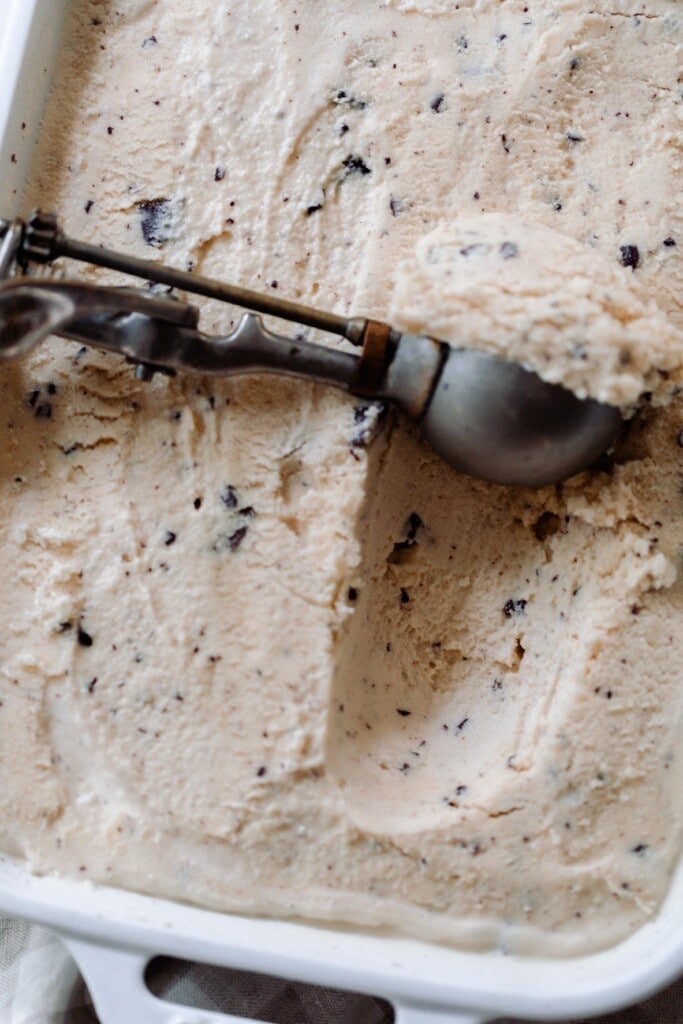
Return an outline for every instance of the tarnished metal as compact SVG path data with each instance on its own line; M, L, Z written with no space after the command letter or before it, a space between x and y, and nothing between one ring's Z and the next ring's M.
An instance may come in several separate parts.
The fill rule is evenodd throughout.
M11 222L4 220L0 221L0 282L9 275L16 261L17 256L23 237L23 221L16 219Z
M52 333L119 354L147 369L138 373L139 379L149 379L151 370L180 371L225 376L250 372L269 372L309 378L350 390L360 361L359 355L276 334L267 330L258 316L246 313L235 330L226 337L207 336L197 330L198 312L195 307L164 296L156 296L136 289L102 287L64 282L15 278L0 285L0 360L24 355Z
M353 383L353 392L364 397L376 398L381 388L396 345L396 336L389 325L375 320L367 320L361 336L362 346L362 351Z
M35 213L28 223L0 221L0 281L0 345L0 360L22 357L51 333L120 354L135 365L136 378L149 381L156 373L192 372L222 376L249 373L285 374L323 382L366 398L391 402L414 419L433 448L454 468L498 483L537 486L558 481L590 464L614 439L621 423L619 410L595 401L582 401L564 387L548 384L516 364L422 336L401 334L378 320L343 317L69 239L53 216ZM363 347L359 354L272 332L254 312L245 313L234 332L222 338L205 335L198 330L199 314L196 306L138 288L101 287L84 283L37 279L16 274L17 266L50 262L61 255L77 259L333 333Z
M61 255L63 236L56 215L36 210L31 216L25 226L18 259L23 267L32 262L43 264L53 261Z
M443 459L458 470L499 484L538 487L560 481L591 465L614 441L622 422L620 410L594 400L581 400L571 391L557 384L549 384L516 363L500 359L489 353L470 349L449 349L430 401L420 421L421 432Z
M186 292L233 304L245 309L297 323L347 338L354 344L360 343L365 323L365 319L344 317L291 301L153 262L69 238L61 229L57 217L38 210L31 215L25 226L24 237L19 259L25 263L32 261L43 263L64 257L110 269Z
M407 415L418 421L427 409L449 347L444 343L422 336L403 334L400 338L393 358L378 391L383 399L398 405Z

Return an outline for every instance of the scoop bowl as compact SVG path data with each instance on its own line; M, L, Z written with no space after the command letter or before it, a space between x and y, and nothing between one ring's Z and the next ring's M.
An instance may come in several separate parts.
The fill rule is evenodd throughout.
M622 423L620 411L615 407L589 399L582 400L561 385L548 383L516 363L505 361L483 351L452 348L446 358L428 406L420 422L422 434L439 455L459 471L499 484L537 487L558 482L591 465L614 441Z

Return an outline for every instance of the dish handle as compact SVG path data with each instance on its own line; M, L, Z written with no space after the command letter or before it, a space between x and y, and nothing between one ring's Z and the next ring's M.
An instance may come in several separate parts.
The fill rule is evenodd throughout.
M176 1004L162 1000L151 993L145 982L145 972L151 958L149 953L132 951L64 936L63 941L76 962L90 993L100 1024L131 1024L131 1020L150 1024L264 1024L259 1021L250 1021L245 1018Z
M145 982L145 973L151 958L148 953L119 948L68 936L62 936L66 946L76 962L88 988L101 1024L128 1024L132 1021L143 1021L147 1024L263 1024L263 1022L176 1004L162 1000L151 993ZM481 1015L401 1003L395 1003L395 1024L485 1024Z

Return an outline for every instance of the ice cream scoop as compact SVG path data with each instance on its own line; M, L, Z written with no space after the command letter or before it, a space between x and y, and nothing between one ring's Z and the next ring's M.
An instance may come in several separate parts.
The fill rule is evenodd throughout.
M324 382L369 399L390 402L413 419L436 452L457 470L498 484L536 486L557 482L590 465L613 442L622 420L618 408L589 399L581 399L564 387L546 382L517 363L421 335L402 333L379 321L363 318L346 318L67 238L53 216L35 213L27 223L1 221L0 270L4 272L66 256L342 336L361 348L358 354L270 332L254 312L246 313L235 330L226 337L210 337L198 331L199 310L170 296L159 297L137 289L102 287L76 282L44 280L13 274L0 287L0 359L21 356L51 333L120 353L136 365L138 378L148 379L156 372L191 371L222 376L266 372L288 374Z

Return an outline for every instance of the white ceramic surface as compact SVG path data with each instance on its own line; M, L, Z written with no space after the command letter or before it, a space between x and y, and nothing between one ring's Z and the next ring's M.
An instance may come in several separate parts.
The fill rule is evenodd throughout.
M675 977L683 968L683 867L679 872L659 917L618 947L590 956L561 960L459 952L403 939L298 924L225 915L81 882L35 877L9 859L0 857L0 912L49 925L60 932L86 978L102 1024L245 1024L243 1019L176 1006L156 999L144 985L145 966L156 954L247 970L384 997L396 1007L396 1024L480 1024L502 1014L554 1021L601 1013L638 1001ZM58 46L66 0L0 0L0 216L9 217L16 212Z

